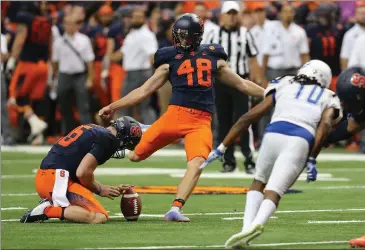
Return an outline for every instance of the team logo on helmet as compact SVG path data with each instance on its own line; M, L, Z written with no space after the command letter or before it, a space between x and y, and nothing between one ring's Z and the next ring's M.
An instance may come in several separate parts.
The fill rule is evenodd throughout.
M215 47L213 46L209 46L210 51L211 50L215 50Z
M142 135L142 131L140 127L141 126L131 126L130 129L130 135L133 137L141 137Z
M362 75L358 73L356 73L352 75L351 80L351 84L357 87L361 88L365 88L365 76Z

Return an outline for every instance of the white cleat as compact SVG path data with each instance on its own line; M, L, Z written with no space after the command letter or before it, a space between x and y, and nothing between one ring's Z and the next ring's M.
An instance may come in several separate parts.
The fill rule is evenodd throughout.
M227 248L243 248L246 246L248 246L251 241L263 233L263 229L264 229L263 225L253 225L253 226L249 228L249 229L236 234L232 236L226 241L225 246Z
M30 210L24 214L20 220L21 223L29 223L41 221L48 220L48 218L46 214L45 216L44 210L48 207L52 205L52 201L51 201L47 199L42 199L44 200L41 200L38 206L31 210Z

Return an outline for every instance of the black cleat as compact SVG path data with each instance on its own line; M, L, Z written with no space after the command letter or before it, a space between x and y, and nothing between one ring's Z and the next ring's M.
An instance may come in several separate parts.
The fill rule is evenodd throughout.
M244 161L245 172L248 174L254 174L255 172L255 163L252 158L251 156L250 158L246 158L245 163Z
M219 172L223 173L227 173L232 172L236 169L236 166L229 165L227 164L223 164L223 169Z
M31 210L30 210L24 214L20 220L21 224L22 223L43 222L44 220L48 220L48 218L46 214L44 214L44 211L47 207L52 206L52 202L51 201L47 199L42 199L44 200L41 200L38 206Z

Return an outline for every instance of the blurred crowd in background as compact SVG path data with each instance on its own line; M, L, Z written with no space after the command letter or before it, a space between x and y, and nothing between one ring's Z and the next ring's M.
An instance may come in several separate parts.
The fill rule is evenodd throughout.
M15 1L1 1L2 115L2 144L9 145L29 143L33 145L52 144L61 136L66 134L79 123L102 123L97 114L98 110L143 84L153 73L153 56L158 48L173 45L172 26L176 17L187 12L197 13L205 22L205 38L209 36L209 32L222 25L222 16L231 14L222 12L220 1L188 1L184 2L172 1L157 2L107 1L100 2L86 1L19 2ZM331 87L334 91L336 78L344 68L356 64L356 59L352 59L352 51L358 38L365 35L365 3L358 1L269 1L253 2L239 1L239 11L235 14L240 25L245 26L251 33L258 51L257 60L265 76L259 79L249 76L264 87L273 76L268 72L274 68L275 62L270 59L279 46L285 51L286 35L275 29L271 22L296 23L307 35L308 51L298 48L303 62L310 59L320 59L330 65L334 78ZM144 123L150 124L166 110L171 93L171 87L168 84L143 103L118 115L130 115ZM259 147L263 131L258 123L253 127L255 147ZM359 150L360 135L345 143L349 150ZM277 40L277 44L267 44L267 37ZM252 105L261 100L251 100Z

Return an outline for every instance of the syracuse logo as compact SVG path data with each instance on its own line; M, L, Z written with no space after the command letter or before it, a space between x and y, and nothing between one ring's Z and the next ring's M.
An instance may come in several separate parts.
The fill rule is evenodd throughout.
M356 73L352 75L351 80L351 84L360 88L365 88L365 76L362 75L358 73Z

